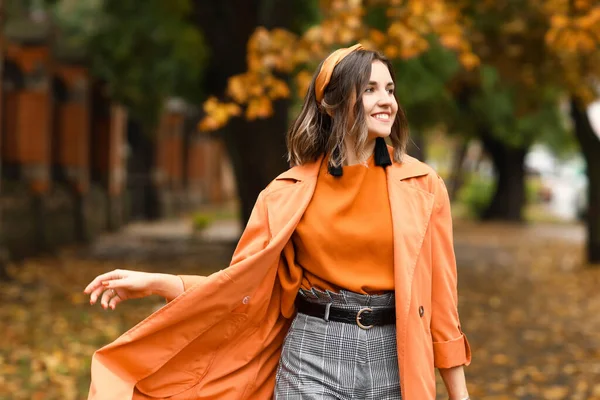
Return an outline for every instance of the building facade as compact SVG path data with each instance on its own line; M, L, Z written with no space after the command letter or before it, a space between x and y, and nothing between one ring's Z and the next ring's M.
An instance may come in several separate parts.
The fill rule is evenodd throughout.
M127 110L109 98L102 84L92 79L84 61L56 58L44 40L6 38L3 42L3 64L0 115L0 154L2 162L2 180L0 188L0 222L2 243L12 258L18 258L55 249L67 244L91 240L100 233L119 229L130 220L174 217L191 211L201 204L226 202L235 195L228 161L220 139L198 133L183 103L170 100L165 106L157 132L153 136L142 135L128 116Z

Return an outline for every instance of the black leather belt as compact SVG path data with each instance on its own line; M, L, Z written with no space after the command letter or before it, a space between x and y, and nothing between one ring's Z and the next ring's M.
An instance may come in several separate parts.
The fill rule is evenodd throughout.
M328 321L332 321L355 324L364 329L369 329L376 326L395 324L395 308L391 307L381 308L362 307L359 311L337 308L330 304L322 304L310 302L301 296L297 296L296 301L297 312L324 319Z

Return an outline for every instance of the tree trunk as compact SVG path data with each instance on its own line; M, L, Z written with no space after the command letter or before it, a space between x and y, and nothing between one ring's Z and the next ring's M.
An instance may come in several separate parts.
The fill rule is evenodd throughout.
M453 156L451 173L448 184L448 189L450 200L453 201L456 199L457 194L461 187L463 183L463 166L465 158L467 154L469 144L469 140L465 139L461 139L461 143L456 147Z
M522 222L523 218L522 211L524 207L526 199L525 192L525 170L524 163L528 148L517 148L509 147L504 143L488 134L481 135L483 146L492 159L497 177L497 185L491 202L482 215L482 220L500 220L516 222Z
M220 96L224 94L228 78L246 70L246 48L249 37L259 25L271 28L276 26L283 27L289 25L293 12L291 4L288 0L233 0L225 2L210 2L203 0L194 0L194 17L197 24L202 29L211 53L211 57L206 76L206 92ZM288 101L279 101L274 107L275 115L271 118L248 122L241 118L235 119L221 131L233 166L240 201L243 223L247 221L259 193L270 181L287 168L285 144L285 133L288 127Z
M235 173L237 192L240 199L241 216L244 223L248 220L258 194L279 174L287 168L285 134L288 122L287 117L288 101L282 101L275 105L275 113L272 118L253 121L245 121L239 118L233 121L224 130L224 139Z
M4 245L4 239L2 219L2 207L0 207L0 281L9 280L9 275L7 270L8 258L8 252ZM3 81L4 61L4 36L3 38L5 15L5 4L4 0L0 0L0 81ZM0 120L2 122L4 105L3 96L4 89L0 86ZM0 192L1 194L2 171L2 161L0 155ZM2 144L0 139L0 151Z
M131 155L128 160L128 173L127 188L130 205L129 213L132 219L153 220L161 218L162 214L160 198L160 189L156 181L156 143L151 134L147 133L144 129L143 125L129 118L127 128L127 141L132 150Z
M587 164L588 190L587 205L588 209L587 214L587 259L590 264L596 264L600 266L600 156L600 137L596 135L588 117L587 111L587 107L575 99L571 99L571 115L574 125L576 135Z

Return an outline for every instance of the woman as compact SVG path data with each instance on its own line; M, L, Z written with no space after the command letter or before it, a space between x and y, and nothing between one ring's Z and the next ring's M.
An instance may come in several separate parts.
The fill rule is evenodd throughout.
M123 300L157 294L169 300L168 304L93 356L90 399L270 399L382 399L435 400L435 367L439 369L451 400L468 399L463 367L470 363L470 347L461 329L457 311L456 273L449 202L444 184L431 168L404 154L407 138L406 121L394 95L394 74L388 59L359 45L334 52L321 64L312 81L301 112L288 134L289 163L295 166L275 179L260 195L228 268L206 277L157 274L119 270L98 276L85 290L93 304L101 297L102 306L114 309ZM385 146L385 137L391 140L392 148Z

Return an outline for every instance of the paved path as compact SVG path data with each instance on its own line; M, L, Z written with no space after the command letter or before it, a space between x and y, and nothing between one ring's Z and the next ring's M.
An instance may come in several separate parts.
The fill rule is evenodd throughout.
M241 233L241 223L236 220L219 220L214 222L201 233L195 234L191 222L187 220L180 219L176 220L169 220L154 222L137 222L128 225L122 232L125 236L159 240L186 240L192 238L207 241L236 241L239 237Z

